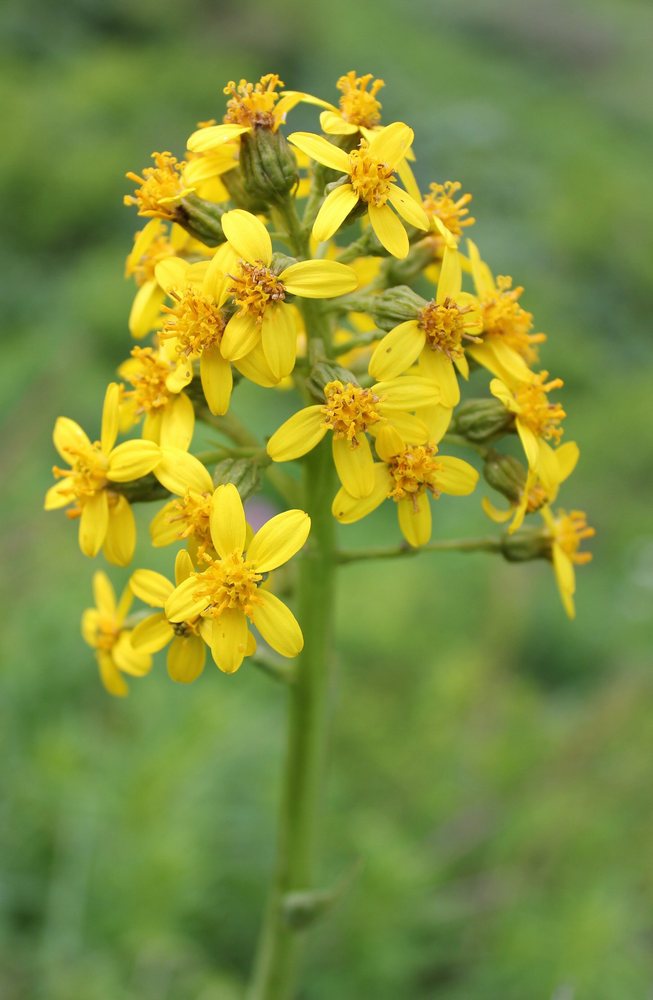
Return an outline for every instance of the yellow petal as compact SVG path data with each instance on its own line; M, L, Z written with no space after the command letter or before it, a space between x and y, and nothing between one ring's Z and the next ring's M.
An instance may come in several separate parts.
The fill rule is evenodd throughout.
M472 240L468 239L467 242L468 252L472 270L472 274L477 293L484 298L488 298L496 294L496 287L490 271L486 264L482 261L477 246Z
M138 569L132 574L129 584L135 596L148 605L162 609L175 588L165 576L155 571L144 569Z
M445 493L453 495L467 495L474 491L480 475L475 468L468 463L456 457L438 456L437 461L440 467L436 476L438 488Z
M410 410L423 406L427 406L439 401L438 397L434 390L433 384L429 380L415 376L406 376L392 380L377 382L373 387L374 391L381 397L381 406L382 412L396 410Z
M330 135L352 135L358 131L357 126L349 122L345 121L341 115L331 110L326 110L321 113L319 118L322 131Z
M126 683L115 664L110 654L105 652L99 651L97 654L98 664L103 685L108 692L114 696L123 697L128 694L128 688Z
M574 470L579 458L579 449L577 443L569 441L563 444L555 450L555 454L558 465L558 481L563 483Z
M420 202L418 202L409 194L393 183L390 187L388 199L390 203L402 217L411 225L422 230L428 230L430 226L429 219Z
M439 443L448 429L453 415L453 409L437 403L428 407L420 408L418 412L420 420L427 426L429 440L435 443ZM393 422L397 421L393 414Z
M236 609L227 609L218 617L214 619L213 624L211 647L213 658L216 664L223 672L231 674L238 670L245 656L248 640L247 622L243 612Z
M384 462L374 463L374 485L370 494L362 498L354 498L343 487L337 493L332 504L332 514L340 522L344 524L351 524L366 516L377 508L387 498L391 484L391 477Z
M349 157L343 150L323 137L313 133L303 132L295 132L288 136L289 143L306 153L310 158L343 174L348 174L350 169Z
M81 632L85 642L94 649L97 645L97 639L99 630L100 612L93 607L92 609L85 609L82 615L81 624Z
M424 443L431 438L431 436L428 425L419 417L397 410L392 410L389 414L388 419L388 423L401 437L406 444L420 444ZM379 433L383 432L384 426L383 424L379 426Z
M259 590L260 603L255 605L251 617L254 624L265 641L282 656L289 657L295 657L302 650L304 642L300 627L291 611L278 598L268 591Z
M270 388L276 386L279 381L272 373L265 358L260 339L255 348L246 355L234 362L234 366L243 376L256 384L265 388Z
M399 259L405 258L409 251L409 241L405 228L398 217L387 204L380 206L369 204L368 209L369 219L375 234L384 248L392 255Z
M295 364L297 345L297 333L292 309L283 304L277 304L267 309L264 315L262 324L261 341L264 355L274 377L280 379L291 373Z
M261 333L261 326L251 314L235 314L228 322L223 335L220 348L223 357L228 360L235 361L250 353L260 341Z
M174 636L174 630L163 612L147 617L136 626L130 634L132 647L138 652L152 654L161 650Z
M119 496L109 504L109 514L107 531L103 546L103 553L108 562L120 566L125 566L129 564L133 556L136 542L136 526L133 511L128 501L123 496Z
M170 256L158 261L155 267L155 276L157 284L168 294L184 288L188 283L190 268L189 262L180 257L174 257Z
M369 364L369 373L375 380L386 379L393 379L409 369L416 360L424 347L426 336L415 320L410 320L400 324L383 337L373 352Z
M112 617L116 615L116 599L114 589L107 575L102 571L99 570L94 573L92 585L93 589L93 594L96 607L101 614L105 616Z
M118 435L119 425L119 407L121 396L121 389L117 383L110 383L106 390L103 407L101 430L101 446L106 455L111 451Z
M195 421L194 410L191 400L186 394L182 393L171 400L164 408L162 414L159 442L162 447L166 447L187 450L191 442L194 430Z
M45 511L59 509L70 503L74 498L74 493L71 488L74 481L72 477L65 477L50 487L46 493L44 504Z
M60 417L56 419L53 435L54 444L61 457L68 461L73 460L80 450L91 448L91 443L88 437L79 424L67 417Z
M153 279L142 285L137 291L131 306L128 322L129 331L134 338L141 339L160 324L161 308L164 298L164 292Z
M462 284L462 272L459 252L455 249L445 245L437 288L436 303L440 304L447 298L455 299L460 292Z
M123 632L119 637L111 652L115 664L120 670L133 676L144 676L151 668L152 664L151 655L143 651L134 649L131 643L131 632Z
M491 380L490 385L490 390L493 395L501 401L506 408L512 412L516 412L516 403L513 395L505 384L500 379L496 378Z
M203 350L200 360L200 372L202 388L211 413L215 415L222 415L226 413L229 407L233 385L233 378L230 362L223 358L219 348L216 346Z
M414 132L409 126L400 122L394 122L375 133L369 143L369 155L378 161L383 163L393 169L397 166L400 160L404 159L414 140Z
M287 420L272 436L267 445L267 452L274 461L288 461L302 456L314 448L323 439L327 429L324 423L321 405L312 405L299 411Z
M246 535L246 522L242 502L236 486L230 483L225 485L218 486L213 495L211 507L210 524L211 537L215 548L221 557L225 558L234 552L242 553L245 545Z
M115 482L129 482L146 475L153 470L160 460L160 448L155 442L143 440L135 440L125 442L119 445L110 453L108 469L106 474L109 479Z
M504 523L511 519L513 512L513 508L510 507L506 510L498 509L488 498L483 497L481 501L482 509L491 520L496 523Z
M188 358L184 358L177 366L167 377L165 381L165 385L168 392L175 394L179 393L192 381L193 375L193 368L192 363Z
M180 540L184 526L176 519L179 514L175 500L168 503L155 515L150 524L150 536L154 547L162 547L171 544L176 541Z
M284 512L273 517L256 532L247 552L247 560L256 567L257 572L266 573L285 563L301 549L309 534L311 521L308 515L303 511L295 509Z
M432 523L430 504L426 493L417 495L400 500L397 505L400 530L406 540L411 546L416 547L427 544L431 537Z
M84 501L79 526L79 543L81 551L87 556L92 558L96 556L102 547L107 533L109 513L107 492L102 490Z
M518 433L528 461L529 467L541 475L540 461L540 444L542 443L531 429L524 424L518 417L516 423L516 428Z
M575 593L575 573L573 565L570 558L559 545L553 544L553 561L556 578L561 591L565 591L571 594Z
M460 390L454 367L450 358L438 350L426 349L420 359L420 373L426 378L433 383L437 391L438 402L447 407L455 407L460 400Z
M181 449L169 448L162 448L160 461L155 470L155 475L165 488L182 497L189 490L199 493L213 493L213 485L211 476L206 467L193 455Z
M335 297L349 293L358 288L358 279L354 270L349 266L330 260L305 260L291 265L282 272L279 277L284 284L288 293L308 298L324 298Z
M224 213L221 219L222 229L229 243L237 253L239 257L252 264L260 262L269 267L272 257L272 244L270 236L266 228L258 218L250 213L241 209L237 209Z
M194 567L190 556L187 550L183 549L177 552L175 560L175 579L176 585L180 584L190 577L194 571Z
M169 621L174 622L190 621L200 615L209 606L209 598L205 595L199 597L195 596L202 580L193 575L176 587L165 603L165 614Z
M402 159L397 165L396 170L408 194L412 196L414 200L421 202L421 195L420 190L412 170L406 159ZM414 159L409 150L409 155Z
M355 447L348 440L334 437L332 443L334 463L341 483L350 495L357 498L368 496L374 488L374 464L368 438L363 434L358 434Z
M358 198L350 184L345 184L337 187L328 194L317 215L312 230L312 236L318 243L328 240L340 227L349 214L358 203Z
M192 133L187 141L187 149L193 152L204 152L230 141L244 133L250 131L250 127L233 124L220 124L200 129Z
M177 683L191 683L199 677L204 669L206 656L206 648L202 639L197 636L193 636L177 637L171 642L167 657L167 668L170 678Z

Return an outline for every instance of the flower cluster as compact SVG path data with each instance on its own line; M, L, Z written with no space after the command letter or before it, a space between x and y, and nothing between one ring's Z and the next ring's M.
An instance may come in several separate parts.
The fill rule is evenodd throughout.
M168 672L175 681L192 682L204 668L207 646L221 671L235 672L246 657L257 657L255 633L281 656L294 658L304 645L300 625L275 592L271 572L300 552L309 537L310 516L296 506L272 517L253 533L243 506L265 476L283 501L297 495L297 480L278 467L329 443L335 476L326 503L336 521L351 525L385 503L394 504L407 551L431 543L433 501L473 493L481 474L508 506L482 499L483 510L494 522L510 522L499 548L509 560L545 557L552 562L566 612L574 614L574 568L591 558L579 546L594 533L581 512L553 511L559 488L577 465L578 447L562 440L565 412L557 396L563 380L540 368L539 349L545 338L521 302L523 289L506 276L495 276L467 232L475 222L460 181L437 179L421 191L413 173L415 135L404 121L382 122L381 80L352 71L337 80L335 102L287 89L277 75L226 84L223 120L202 121L189 137L182 157L156 151L152 165L126 175L137 187L123 199L146 219L126 260L126 274L137 286L127 325L135 343L106 392L98 442L67 417L57 419L53 440L66 468L57 468L44 505L78 520L81 552L123 567L132 564L136 542L133 503L164 500L149 524L152 546L178 546L170 578L143 566L133 571L120 602L102 570L93 578L96 607L83 613L83 637L95 649L104 685L114 694L126 693L125 675L146 675L154 653L168 646ZM236 417L232 402L246 381L265 390L296 390L301 401L289 418L261 440ZM317 131L286 131L286 117L300 104L316 107ZM221 436L213 451L198 454L192 447L200 421ZM447 450L467 448L479 468ZM540 526L523 528L533 514ZM134 596L146 607L131 611Z

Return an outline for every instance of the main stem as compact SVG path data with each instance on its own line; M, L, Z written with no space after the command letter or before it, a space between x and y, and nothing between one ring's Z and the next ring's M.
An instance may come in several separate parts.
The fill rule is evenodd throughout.
M332 654L335 554L334 521L330 509L330 500L334 491L332 458L325 442L307 457L304 473L306 508L312 519L310 542L301 558L299 589L299 618L305 638L305 646L298 663L296 679L289 687L288 730L275 872L261 934L249 1000L288 1000L293 996L296 970L303 931L292 925L287 906L289 893L314 889L315 864L327 727L329 688L329 670Z

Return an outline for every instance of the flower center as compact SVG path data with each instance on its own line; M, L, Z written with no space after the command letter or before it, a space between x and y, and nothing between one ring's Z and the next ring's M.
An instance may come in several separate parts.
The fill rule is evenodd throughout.
M122 629L121 625L117 622L113 616L105 615L98 613L95 635L95 648L109 652L113 649L121 633Z
M595 529L587 525L586 513L579 511L572 511L568 514L562 510L555 521L554 536L555 541L571 560L574 564L581 565L590 562L592 558L592 554L588 552L579 552L583 540L595 536Z
M166 380L173 367L169 361L161 359L151 347L146 348L134 347L131 352L131 356L136 359L137 364L133 366L129 365L124 376L133 388L125 393L125 398L134 399L137 413L149 412L163 407L170 401L170 393L166 386Z
M437 474L442 468L442 464L435 459L438 449L434 443L416 446L408 446L400 453L392 458L388 464L388 469L394 481L390 489L388 496L398 502L408 496L415 497L427 490L437 499L441 494L437 484Z
M280 96L276 91L278 87L285 86L277 74L268 74L261 77L260 81L255 84L250 83L242 78L237 86L233 80L228 83L223 92L230 97L224 119L225 123L274 129L276 125L275 106Z
M223 559L213 560L205 556L209 564L207 569L196 575L199 588L193 594L199 598L206 596L209 601L207 613L215 619L228 609L240 610L247 615L251 615L254 605L261 602L257 592L258 584L262 578L240 553L233 552Z
M344 384L339 381L333 381L324 386L324 391L326 403L322 408L325 426L332 430L336 438L345 438L355 445L357 435L366 431L368 427L378 422L381 418L378 408L379 398L371 389L365 389L351 383Z
M175 204L191 190L183 185L181 174L186 163L178 161L170 152L155 153L151 155L155 162L155 166L145 168L141 176L133 172L127 172L126 177L140 185L132 196L127 194L123 199L124 205L137 205L139 215L175 219Z
M530 333L533 323L533 315L522 308L518 301L523 292L523 287L512 288L512 277L500 275L496 280L499 295L481 301L484 333L489 336L501 337L507 345L517 352L530 365L537 362L539 356L535 345L546 341L545 333Z
M385 85L383 80L379 79L374 80L373 74L367 74L361 77L357 77L355 71L351 71L340 77L337 83L337 88L343 94L339 101L339 105L342 116L346 121L359 126L370 128L378 124L381 118L380 112L382 104L375 98L378 91Z
M221 311L213 299L202 295L192 288L187 288L180 294L174 291L170 293L175 302L173 307L162 307L168 316L160 335L162 339L175 338L177 353L187 356L201 354L204 349L219 345L226 323Z
M56 478L71 477L70 492L71 500L75 499L82 503L94 496L100 491L105 488L108 482L106 471L108 467L108 458L103 451L98 441L89 446L67 447L67 452L70 457L71 469L64 469L54 466L53 473ZM78 516L79 511L70 511L71 516Z
M437 216L447 229L455 236L461 236L463 228L472 225L475 221L474 217L465 218L469 213L467 206L472 199L472 195L468 193L456 198L462 186L460 182L446 181L442 184L434 182L430 184L430 189L423 201L423 207L427 215L431 218ZM439 242L442 242L442 237L438 237Z
M536 376L535 382L521 384L515 391L515 399L519 409L518 416L536 435L546 440L553 440L558 443L563 434L563 429L559 425L567 415L561 405L557 403L552 403L548 400L547 393L563 386L563 382L560 378L545 382L549 372L543 371Z
M361 140L359 148L349 153L349 172L351 185L358 198L369 204L379 207L386 203L394 177L394 171L385 164L376 160L367 152L368 144L366 140Z
M268 267L261 263L253 264L240 259L238 266L238 273L230 276L233 282L229 290L241 312L255 316L257 321L261 322L266 309L270 306L285 301L285 288L283 283Z
M178 523L178 539L193 538L197 544L197 556L200 560L206 552L213 549L210 531L211 493L201 494L189 491L185 495L173 501L174 506L167 521L172 524Z
M431 302L421 310L417 318L418 326L425 332L428 346L431 350L439 350L452 360L461 358L464 353L462 343L464 336L471 340L478 340L465 332L465 315L471 311L471 307L467 306L462 308L452 299L447 297L442 303Z

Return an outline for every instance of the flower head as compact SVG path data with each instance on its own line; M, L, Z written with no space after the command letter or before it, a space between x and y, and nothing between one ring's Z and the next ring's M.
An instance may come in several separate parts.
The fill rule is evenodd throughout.
M574 601L575 587L575 565L583 565L592 560L592 553L580 551L582 541L595 536L595 529L589 526L584 512L573 510L568 513L560 509L555 516L547 506L542 512L551 542L551 556L557 583L562 602L568 617L572 619L575 617L575 605Z
M116 602L115 592L106 574L98 570L94 575L93 584L95 607L84 611L81 628L83 638L95 651L102 681L107 691L115 696L126 696L128 689L123 674L137 677L144 676L151 668L151 656L146 652L134 648L131 641L133 633L124 623L134 597L129 587L125 588L119 602Z
M143 168L142 176L130 171L125 176L139 185L133 195L125 195L122 202L128 206L135 205L138 209L138 214L142 216L175 220L177 208L182 199L194 190L185 183L183 178L184 162L180 162L169 152L156 152L151 155L156 166Z
M554 450L549 443L559 444L563 431L561 424L566 415L561 405L550 401L547 394L563 386L563 381L559 378L548 380L549 372L543 371L529 381L513 383L512 388L496 378L491 381L490 390L515 416L515 425L531 469L536 472L546 489L553 490L558 482L558 467Z

